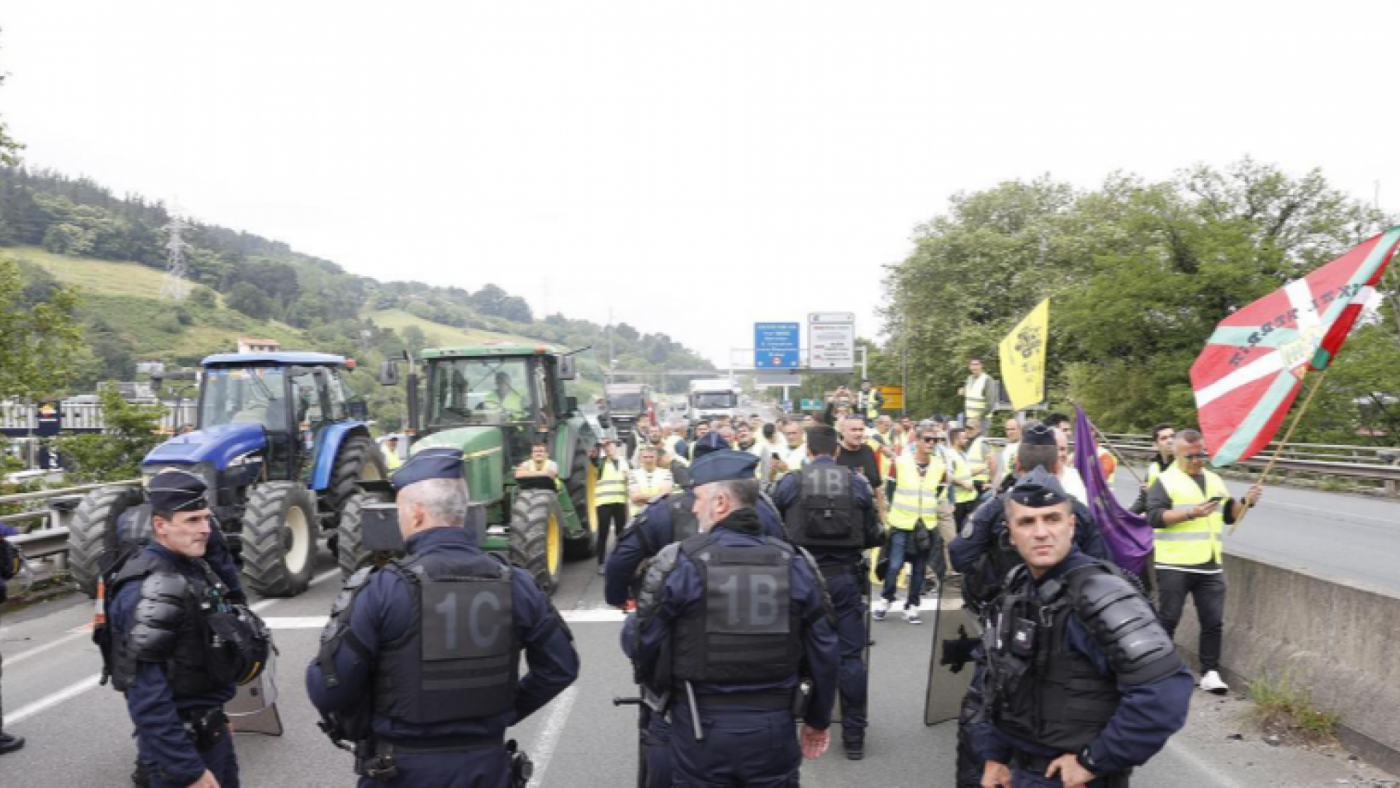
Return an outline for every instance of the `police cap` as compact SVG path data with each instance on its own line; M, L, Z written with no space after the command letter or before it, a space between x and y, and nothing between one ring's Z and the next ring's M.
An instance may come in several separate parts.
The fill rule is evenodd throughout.
M463 454L460 449L448 447L431 447L415 453L396 471L392 474L390 481L396 490L401 490L412 484L432 479L462 479Z
M1069 498L1057 478L1041 466L1022 476L1010 492L1011 499L1021 505L1033 508L1043 508L1057 505L1067 502Z
M759 462L759 458L753 454L726 448L710 452L695 462L690 471L692 485L696 487L715 482L751 479L755 479L755 469Z
M1021 445L1032 446L1057 446L1056 430L1043 424L1036 424L1023 430L1021 440Z
M695 460L714 452L730 450L730 444L717 432L710 432L695 443L694 455Z
M148 496L154 511L168 513L197 511L209 508L206 496L207 486L200 477L188 471L171 468L167 468L151 478L147 486Z

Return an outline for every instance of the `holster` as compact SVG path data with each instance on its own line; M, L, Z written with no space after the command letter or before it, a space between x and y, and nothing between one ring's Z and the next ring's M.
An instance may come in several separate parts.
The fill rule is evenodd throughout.
M506 748L510 761L510 782L511 788L527 788L533 776L533 763L528 754L519 749L515 740L509 740L506 744Z
M398 771L394 755L376 753L375 748L372 741L356 742L355 750L357 755L354 770L356 775L367 777L378 782L389 783L396 779L398 775Z
M191 715L188 719L184 719L184 726L194 742L199 752L205 752L213 748L225 737L229 735L229 719L220 706Z

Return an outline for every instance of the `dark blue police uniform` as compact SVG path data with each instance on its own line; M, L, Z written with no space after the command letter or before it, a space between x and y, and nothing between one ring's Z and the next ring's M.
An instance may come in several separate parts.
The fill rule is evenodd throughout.
M1068 753L1076 755L1081 765L1099 777L1089 785L1126 787L1129 772L1155 755L1185 722L1194 681L1148 602L1121 571L1072 547L1065 559L1036 579L1025 566L1013 570L988 619L993 636L987 639L985 688L991 725L977 742L980 758L1010 764L1014 786L1060 786L1060 779L1043 776L1051 761ZM1012 494L1025 505L1055 505L1066 498L1053 476L1039 469L1024 477Z
M873 491L864 476L839 465L829 456L819 456L806 463L802 470L786 475L773 493L774 502L788 526L789 536L794 542L808 549L817 562L836 615L841 657L840 672L841 721L843 742L849 756L856 760L863 757L864 734L867 727L868 669L863 657L869 640L864 593L868 584L863 561L865 550L882 544L883 536L875 506ZM849 487L856 511L855 533L845 546L823 546L822 540L801 538L794 520L798 517L804 475L830 468L839 469L850 477Z
M233 599L225 583L203 559L181 555L159 543L150 543L118 569L109 584L106 614L111 638L103 656L115 688L124 692L138 740L138 758L153 788L190 785L208 769L223 787L240 784L231 733L222 705L234 697L238 681L251 681L265 667L271 646L269 633L255 615ZM188 472L169 470L156 475L147 487L152 509L177 515L208 509L203 481Z
M797 785L802 756L797 739L793 711L804 665L811 684L811 699L805 710L804 723L817 730L828 729L838 681L839 653L830 605L811 557L780 540L763 535L757 512L743 507L732 512L709 532L663 548L649 568L636 614L627 618L622 644L646 683L671 697L671 753L674 771L673 785L683 788L736 785L772 787ZM696 485L722 480L752 478L753 462L717 456L695 464Z
M528 573L478 549L478 535L466 527L436 527L415 534L406 543L407 556L382 569L366 569L350 578L323 637L322 653L307 667L306 685L313 705L330 718L368 717L367 730L352 734L368 748L357 765L361 785L439 786L443 788L507 788L510 776L510 756L505 747L504 731L542 708L576 679L580 665L568 628ZM398 488L429 478L461 479L461 453L453 449L417 454L393 475ZM519 655L524 651L530 672L519 677Z
M24 739L4 732L0 727L0 754L12 752L22 748L24 744ZM17 530L0 521L0 541L18 534ZM8 598L8 588L4 574L0 572L0 605ZM3 725L3 703L0 703L0 725ZM3 668L3 656L0 654L0 668Z
M638 572L643 563L652 558L666 545L682 541L698 533L698 521L693 511L695 496L692 490L685 490L654 500L635 518L619 539L605 566L605 599L611 605L620 607L633 597L633 585L640 582ZM670 725L664 714L652 713L647 716L645 739L648 762L648 784L654 788L670 788L672 776L670 761ZM786 538L778 513L767 500L760 500L756 507L763 534L781 540ZM722 438L716 435L712 442L709 435L695 446L700 458L723 449Z

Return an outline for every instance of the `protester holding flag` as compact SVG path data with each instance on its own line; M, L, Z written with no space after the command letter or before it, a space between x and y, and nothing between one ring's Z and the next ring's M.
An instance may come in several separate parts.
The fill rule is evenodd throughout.
M1150 486L1147 497L1148 519L1154 530L1159 609L1163 625L1173 636L1182 614L1186 597L1193 596L1200 625L1201 689L1223 695L1229 688L1218 673L1223 642L1223 618L1226 588L1222 562L1221 532L1225 524L1234 522L1259 501L1263 489L1258 483L1250 487L1241 501L1231 498L1220 476L1204 468L1208 455L1200 432L1191 428L1177 433L1174 448L1176 461Z

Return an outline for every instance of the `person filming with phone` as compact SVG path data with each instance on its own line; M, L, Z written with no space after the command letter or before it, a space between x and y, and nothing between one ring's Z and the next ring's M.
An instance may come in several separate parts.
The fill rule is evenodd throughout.
M1204 467L1208 457L1201 432L1188 428L1176 434L1173 445L1175 461L1157 477L1147 492L1147 514L1155 536L1154 556L1159 588L1159 614L1168 634L1173 636L1182 614L1187 595L1193 596L1201 631L1198 651L1201 663L1200 689L1217 694L1227 694L1228 686L1218 673L1222 649L1226 584L1223 570L1221 535L1224 526L1238 520L1246 509L1257 504L1262 493L1262 485L1252 484L1241 499L1232 498L1220 476Z

